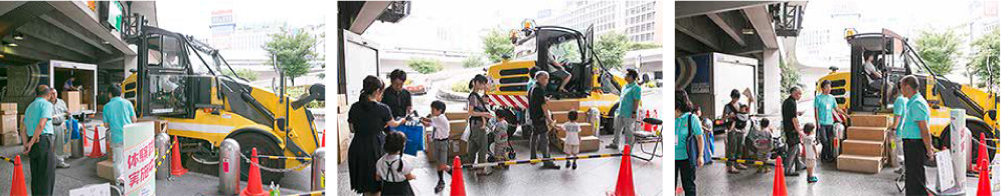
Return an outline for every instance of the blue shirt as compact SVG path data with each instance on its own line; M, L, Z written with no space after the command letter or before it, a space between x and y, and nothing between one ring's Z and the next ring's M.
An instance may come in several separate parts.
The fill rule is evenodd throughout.
M684 160L688 159L687 150L688 141L687 140L689 134L693 134L697 136L702 136L702 129L700 124L698 118L690 113L686 113L675 119L675 138L677 141L675 147L675 160Z
M895 100L893 106L893 112L894 116L898 116L901 117L901 121L899 123L896 128L896 132L895 132L898 137L900 137L902 133L901 132L904 122L903 124L904 119L903 118L907 110L907 105L908 99L903 96L904 95L899 95Z
M835 99L832 95L826 94L817 95L814 101L815 103L815 107L817 112L818 124L823 125L833 125L834 119L833 121L833 116L834 108L838 105Z
M901 133L902 133L901 138L906 139L921 139L920 130L917 121L925 121L927 124L930 118L930 113L928 104L924 98L918 92L915 95L911 97L907 103L906 111L903 119L903 123Z
M619 105L617 113L620 117L630 117L635 113L634 108L641 97L641 87L634 83L628 83L625 87L621 93L620 98Z
M30 103L26 110L24 118L24 123L26 127L26 133L29 137L34 136L38 124L41 119L49 119L45 124L41 134L53 134L53 126L51 121L53 113L53 104L47 100L38 96L34 101Z
M103 109L103 121L109 125L111 142L116 143L123 143L123 128L125 125L132 124L132 117L136 116L132 103L121 97L116 97L111 99L108 103L106 103Z

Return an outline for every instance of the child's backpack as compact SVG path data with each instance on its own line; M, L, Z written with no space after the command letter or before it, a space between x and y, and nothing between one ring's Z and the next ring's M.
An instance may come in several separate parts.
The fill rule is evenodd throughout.
M756 149L757 152L766 152L771 151L774 147L771 133L762 129L758 128L756 124L752 121L748 124L751 124L749 134L748 132L747 140L750 144L752 148Z

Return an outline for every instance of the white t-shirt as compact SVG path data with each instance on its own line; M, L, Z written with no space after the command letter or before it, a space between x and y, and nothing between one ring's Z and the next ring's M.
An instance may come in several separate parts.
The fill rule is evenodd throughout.
M563 128L566 132L566 144L573 145L579 145L580 143L580 136L579 138L580 127L578 123L574 122L568 122L563 125Z
M415 162L413 162L411 157L405 157L401 160L400 154L386 154L377 161L376 164L377 175L381 177L383 181L388 182L402 182L406 180L406 174L410 174L413 169ZM404 164L403 165L402 171L398 170L400 164Z
M806 137L802 138L802 141L805 147L805 155L807 159L816 159L817 155L815 142L816 138L815 134L809 134L811 135L806 135Z
M430 118L430 125L432 128L432 136L431 134L432 139L448 139L450 132L450 125L446 116L444 114L437 116Z

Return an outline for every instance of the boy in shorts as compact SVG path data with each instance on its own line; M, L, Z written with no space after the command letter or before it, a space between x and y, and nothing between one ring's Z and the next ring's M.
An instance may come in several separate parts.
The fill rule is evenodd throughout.
M450 126L448 120L444 114L446 106L442 101L435 101L431 103L431 113L429 117L421 120L422 124L426 127L430 126L432 130L431 134L428 135L429 139L433 144L433 157L429 157L437 163L438 182L434 189L435 194L441 192L445 186L443 175L444 172L449 169L447 164L448 162L449 148L448 139L450 132Z

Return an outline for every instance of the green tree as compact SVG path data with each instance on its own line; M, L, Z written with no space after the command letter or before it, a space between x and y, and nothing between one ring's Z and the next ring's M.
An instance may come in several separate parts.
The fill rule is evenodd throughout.
M997 82L999 77L999 72L998 68L999 62L999 40L999 34L1001 34L997 28L994 31L977 39L971 46L977 51L972 57L971 62L967 65L971 76L979 79L980 81L976 83L980 86L987 86L986 82L993 77L993 81Z
M409 67L422 74L428 74L432 73L437 72L443 69L443 66L441 62L437 60L421 58L413 58L409 60L408 59L407 64Z
M492 29L486 35L482 37L483 47L484 52L487 56L489 61L492 63L500 62L502 60L502 56L506 54L510 55L514 50L514 45L511 41L510 37L500 29Z
M468 57L462 62L463 67L466 68L480 67L484 65L484 64L481 60L480 56L478 55L472 55Z
M609 68L618 68L622 67L623 58L626 52L631 50L634 44L623 34L613 32L611 33L603 34L595 41L594 46L595 53L603 65Z
M921 32L919 37L916 41L916 48L917 52L931 71L937 74L944 75L950 74L953 70L955 59L961 55L959 49L960 41L959 36L950 30L946 30L945 32L933 32L929 30Z
M254 81L258 78L259 74L256 72L252 70L248 69L236 69L235 72L228 72L228 70L224 71L223 70L224 75L231 76L237 76L241 78L245 79L249 81Z
M635 50L651 49L655 48L659 48L663 47L660 45L649 43L633 43L630 47L630 51Z
M781 88L781 97L786 97L791 93L787 91L793 87L800 87L804 86L798 83L800 79L800 75L793 65L796 62L787 63L786 60L779 58L779 64L781 71L781 77L780 82Z
M290 28L286 26L281 28L280 32L268 35L273 39L263 45L263 49L267 51L269 55L269 59L268 64L274 64L274 61L277 60L278 68L292 81L291 84L294 85L294 79L308 73L312 67L311 62L318 61L322 63L322 57L319 57L316 51L319 42L318 38L302 28ZM273 56L277 59L272 59Z

